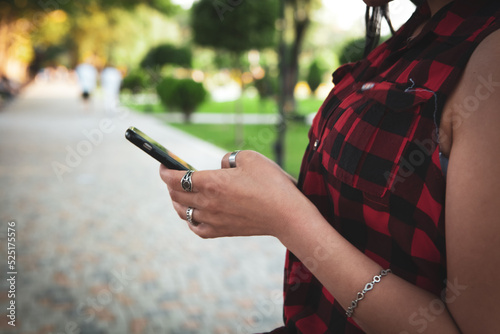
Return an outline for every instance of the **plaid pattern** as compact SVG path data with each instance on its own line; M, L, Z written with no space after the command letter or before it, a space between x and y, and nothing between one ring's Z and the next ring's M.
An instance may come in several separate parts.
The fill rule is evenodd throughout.
M419 25L430 18L430 10L426 4L420 6L409 21L388 41L373 51L365 60L340 67L333 75L335 86L315 117L309 136L310 142L303 160L299 186L307 197L315 203L329 223L356 247L384 268L390 268L394 274L439 296L445 286L446 268L444 205L445 201L445 180L440 164L437 131L442 110L446 100L458 82L473 51L484 38L499 27L500 5L497 1L464 1L456 0L434 15L416 40L407 39ZM358 326L345 316L345 311L334 298L296 257L289 252L285 263L284 306L284 326L273 333L362 333Z

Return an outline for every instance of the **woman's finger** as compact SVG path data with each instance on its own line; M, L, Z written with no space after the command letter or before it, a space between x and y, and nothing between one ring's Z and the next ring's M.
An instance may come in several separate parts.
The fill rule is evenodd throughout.
M215 228L210 224L206 223L203 216L204 211L200 209L193 208L191 215L191 222L188 221L187 212L189 207L173 202L174 208L178 214L181 219L185 221L190 229L196 234L200 237L205 239L210 238L220 237L219 233L217 233Z
M195 227L197 227L203 223L200 219L200 211L194 207L188 206L183 205L177 202L173 202L173 205L175 210L181 219L187 222Z
M172 202L174 209L178 215L182 220L186 220L186 215L185 215L187 207L175 201L172 201Z
M236 161L236 157L243 151L237 150L235 151L226 153L222 159L221 163L221 167L224 169L225 168L234 168L238 166Z
M229 152L225 154L221 161L221 167L222 169L229 168L230 168L229 163L229 157L231 153L232 152Z
M182 191L191 192L197 192L196 181L195 181L198 176L194 174L200 173L196 171L181 171L173 170L168 168L163 165L160 165L160 176L165 183L166 183L170 190ZM191 186L190 191L185 190L189 189L189 185Z

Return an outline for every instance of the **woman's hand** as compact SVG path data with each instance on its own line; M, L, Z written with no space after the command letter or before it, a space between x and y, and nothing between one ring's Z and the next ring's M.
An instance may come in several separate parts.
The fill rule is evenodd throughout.
M192 174L193 192L184 192L180 181L187 172L168 169L162 165L160 169L160 175L163 181L167 184L174 207L180 217L185 220L188 207L194 208L193 219L197 224L188 224L192 231L203 238L211 238L229 236L269 235L280 238L286 233L288 225L302 216L309 210L316 210L313 204L299 191L291 178L276 164L262 155L252 151L240 151L237 156L237 168L229 168L229 153L222 159L222 170L197 171Z

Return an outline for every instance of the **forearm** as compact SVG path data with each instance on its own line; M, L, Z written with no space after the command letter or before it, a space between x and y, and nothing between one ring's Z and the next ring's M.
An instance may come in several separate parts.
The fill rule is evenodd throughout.
M328 224L317 210L311 215L311 210L303 210L310 212L305 216L295 215L290 222L290 227L285 234L280 236L280 240L290 251L300 259L342 306L346 309L356 297L357 292L362 290L367 283L372 281L373 277L379 274L382 268L376 263L353 246ZM438 297L409 283L393 274L390 274L382 278L358 305L353 314L353 319L368 333L422 333L425 329L430 333L460 333L449 313Z

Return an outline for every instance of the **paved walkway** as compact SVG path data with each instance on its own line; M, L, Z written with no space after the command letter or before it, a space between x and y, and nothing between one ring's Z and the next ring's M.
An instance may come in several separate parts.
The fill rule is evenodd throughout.
M199 169L219 168L223 151L161 123L158 119L121 109L113 115L106 114L97 100L88 111L80 103L76 86L65 83L30 85L23 95L0 112L0 269L0 333L40 334L79 333L85 334L128 333L248 333L270 330L282 323L282 275L285 250L276 239L264 237L203 240L194 235L173 210L165 187L158 175L158 163L123 139L127 126L133 125L146 132ZM7 267L7 240L8 224L15 221L15 269ZM7 324L7 308L15 300L16 328ZM6 280L15 276L15 287ZM7 294L15 289L15 299ZM6 274L13 270L17 271L15 275Z

